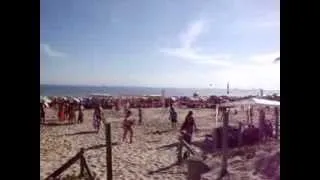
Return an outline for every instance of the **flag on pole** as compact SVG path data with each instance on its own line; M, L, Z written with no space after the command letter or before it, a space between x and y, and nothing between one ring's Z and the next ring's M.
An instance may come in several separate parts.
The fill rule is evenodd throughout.
M280 57L279 57L275 59L274 62L280 61Z
M229 94L229 81L227 84L227 94Z

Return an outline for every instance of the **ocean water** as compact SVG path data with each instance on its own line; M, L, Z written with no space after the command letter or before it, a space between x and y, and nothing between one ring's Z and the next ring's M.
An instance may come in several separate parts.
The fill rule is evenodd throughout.
M112 95L140 95L161 94L162 88L138 87L130 87L102 86L78 86L56 85L40 85L40 95L43 96L84 96L88 95L92 93L106 93ZM209 88L205 89L187 88L163 88L165 91L165 96L192 96L194 92L198 92L200 96L217 95L215 96L227 95L227 89L219 89ZM231 89L230 88L229 93L230 96L240 96L257 95L260 91L257 89L253 90ZM280 94L280 90L271 91L269 90L264 90L264 94L270 95L274 93Z

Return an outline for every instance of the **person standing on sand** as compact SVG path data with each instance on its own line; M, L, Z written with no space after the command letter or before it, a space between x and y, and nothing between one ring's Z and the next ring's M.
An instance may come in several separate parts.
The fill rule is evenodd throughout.
M42 103L40 103L40 123L45 123L45 117L44 104Z
M83 107L80 103L79 107L78 116L78 123L83 123L83 115L84 117L83 111Z
M185 120L180 129L180 131L183 135L183 139L189 144L191 143L192 135L195 129L195 131L197 131L197 127L195 121L193 117L193 112L191 111L189 111L185 119Z
M185 120L180 129L180 131L182 135L182 139L189 144L191 144L192 136L194 130L197 131L197 129L195 121L193 117L193 112L191 111L189 111L185 119ZM183 156L185 160L189 155L188 151L186 151Z
M128 132L130 133L129 137L130 135L129 139L130 137L130 143L132 143L133 134L133 130L132 127L134 124L134 119L131 119L130 117L132 113L130 112L132 111L127 111L125 118L123 122L123 129L124 131L122 140L123 142L127 139L126 138Z
M59 121L61 121L61 122L65 120L64 117L65 119L64 112L64 102L63 101L59 103L59 107L57 108L59 108L58 113Z
M64 118L65 120L69 120L69 103L66 101L65 100L64 107Z
M265 140L266 134L266 127L265 116L265 112L263 108L261 107L259 110L259 139L263 141Z
M170 121L171 119L172 128L176 128L177 118L177 113L173 107L171 103L170 106L169 114L170 112L169 119Z
M140 126L142 123L142 111L141 104L138 109L138 113L139 121L138 120Z
M93 116L93 126L96 131L96 133L98 133L100 128L101 116L101 110L99 106L97 106L94 111Z
M76 123L76 103L72 103L71 109L71 113L69 114L73 117L71 119L73 123Z

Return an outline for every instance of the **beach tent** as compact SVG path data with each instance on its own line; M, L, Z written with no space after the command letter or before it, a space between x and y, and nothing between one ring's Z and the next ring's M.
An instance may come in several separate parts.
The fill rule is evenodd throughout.
M258 98L248 98L250 99L245 99L237 101L223 103L219 105L222 107L229 107L245 105L256 105L273 106L280 106L280 101L270 100Z
M249 99L244 99L236 101L223 103L216 106L216 127L217 125L218 119L219 107L232 107L246 105L250 107L251 106L256 105L269 106L280 107L280 101L270 100L258 98L247 98Z

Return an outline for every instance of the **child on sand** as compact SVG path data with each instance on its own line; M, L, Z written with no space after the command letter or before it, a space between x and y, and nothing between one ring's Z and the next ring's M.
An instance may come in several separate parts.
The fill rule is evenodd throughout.
M122 140L123 142L127 139L126 138L128 132L130 133L129 137L130 135L130 143L132 143L133 133L133 131L132 127L134 123L134 119L132 119L130 118L131 114L131 111L127 111L125 118L123 122L123 126L124 132Z

